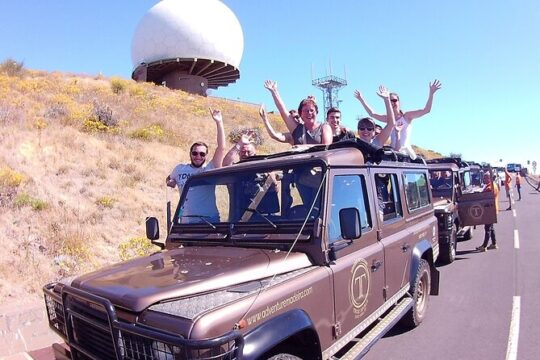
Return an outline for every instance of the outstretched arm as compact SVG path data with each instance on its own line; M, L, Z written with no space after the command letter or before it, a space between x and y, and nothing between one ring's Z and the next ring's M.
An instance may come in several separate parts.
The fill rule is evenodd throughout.
M292 145L293 145L293 139L291 134L290 133L286 133L276 132L271 125L266 113L264 106L262 103L259 110L259 114L265 126L270 137L275 140L284 143L288 143Z
M416 118L418 118L429 113L431 110L433 99L433 97L434 93L440 89L442 85L439 80L435 79L432 83L430 81L429 88L429 95L425 106L423 109L411 111L406 112L404 115L409 121L411 121Z
M388 138L389 138L392 131L395 125L395 116L390 100L390 95L388 89L381 85L377 93L384 101L387 113L386 117L386 121L387 125L383 128L377 138L381 145L384 145Z
M276 82L271 80L266 80L264 84L265 88L269 90L272 95L275 104L279 111L282 118L286 125L289 132L292 133L297 126L297 122L289 115L286 107L278 91Z
M222 165L223 167L228 166L232 164L239 159L239 154L242 147L243 146L249 143L251 139L247 136L249 135L244 134L241 138L227 153L224 157L223 160Z
M355 90L354 95L360 102L370 117L383 122L386 122L386 116L384 115L374 113L370 106L367 103L363 97L361 92L359 90Z
M220 168L222 165L226 150L225 145L226 141L225 138L225 134L223 124L222 115L220 110L214 110L209 107L210 113L216 124L217 130L217 147L215 151L214 155L211 161L215 168Z

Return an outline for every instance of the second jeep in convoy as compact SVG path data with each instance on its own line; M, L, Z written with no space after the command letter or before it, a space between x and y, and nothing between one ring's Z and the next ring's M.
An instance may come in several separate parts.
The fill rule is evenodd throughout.
M165 249L152 255L113 265L64 283L52 283L44 287L50 326L64 338L67 346L54 345L56 359L320 359L355 359L364 355L375 342L398 321L409 327L417 326L425 318L430 294L438 294L439 275L434 265L438 255L437 221L434 215L427 167L422 160L413 161L386 148L378 149L359 140L264 156L257 156L228 167L208 171L191 177L186 184L164 243L158 243L159 227L156 218L147 218L147 236Z
M471 168L468 163L458 158L438 158L427 160L430 176L430 184L434 200L435 214L438 220L440 254L439 261L444 264L451 263L455 260L458 237L467 240L472 238L474 226L496 222L495 203L492 193L482 193L482 184L481 179L483 172L479 165L474 164L474 175L471 175Z

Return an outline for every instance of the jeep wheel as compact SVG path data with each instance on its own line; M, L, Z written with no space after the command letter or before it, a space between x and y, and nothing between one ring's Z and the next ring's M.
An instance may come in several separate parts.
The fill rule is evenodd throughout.
M286 354L287 353L283 353L272 356L266 360L302 360L302 359L294 355Z
M429 265L427 261L423 259L421 259L418 265L414 282L411 292L413 296L413 306L400 322L404 327L413 328L419 325L423 320L427 311L429 296L431 285L431 277Z
M468 227L470 228L464 233L463 238L464 240L468 240L472 239L473 233L473 229L472 227Z
M449 241L449 243L442 246L441 247L440 260L441 264L449 264L453 262L455 260L456 256L457 238L457 234L456 225L453 225Z

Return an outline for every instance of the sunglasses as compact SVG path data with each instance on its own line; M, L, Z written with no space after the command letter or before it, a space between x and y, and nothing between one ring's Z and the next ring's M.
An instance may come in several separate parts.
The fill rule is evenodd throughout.
M205 154L207 153L203 152L192 151L191 154L192 156L196 156L199 155L200 157L204 157L207 155Z
M374 128L370 127L369 128L367 127L359 127L358 130L361 131L374 131Z
M399 99L390 99L391 102L395 103L399 101Z

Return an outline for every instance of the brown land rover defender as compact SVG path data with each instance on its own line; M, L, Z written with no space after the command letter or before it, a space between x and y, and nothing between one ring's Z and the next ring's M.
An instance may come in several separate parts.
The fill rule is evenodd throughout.
M430 176L430 185L434 200L435 214L438 220L440 254L439 261L443 264L451 263L455 260L458 238L468 240L472 238L474 226L496 222L495 201L492 193L482 193L482 182L476 179L481 176L479 165L474 164L471 169L470 165L459 158L438 158L427 160Z
M427 167L422 159L413 161L386 148L378 149L358 139L325 146L315 146L307 149L251 158L234 165L195 175L188 180L170 224L164 245L158 242L159 228L156 218L147 218L147 235L153 243L162 245L163 251L105 268L64 283L52 283L43 287L50 325L66 341L66 345L53 344L56 359L354 359L362 357L377 340L398 321L409 327L417 326L425 317L430 293L438 294L439 276L434 264L438 255L437 221L434 215Z

